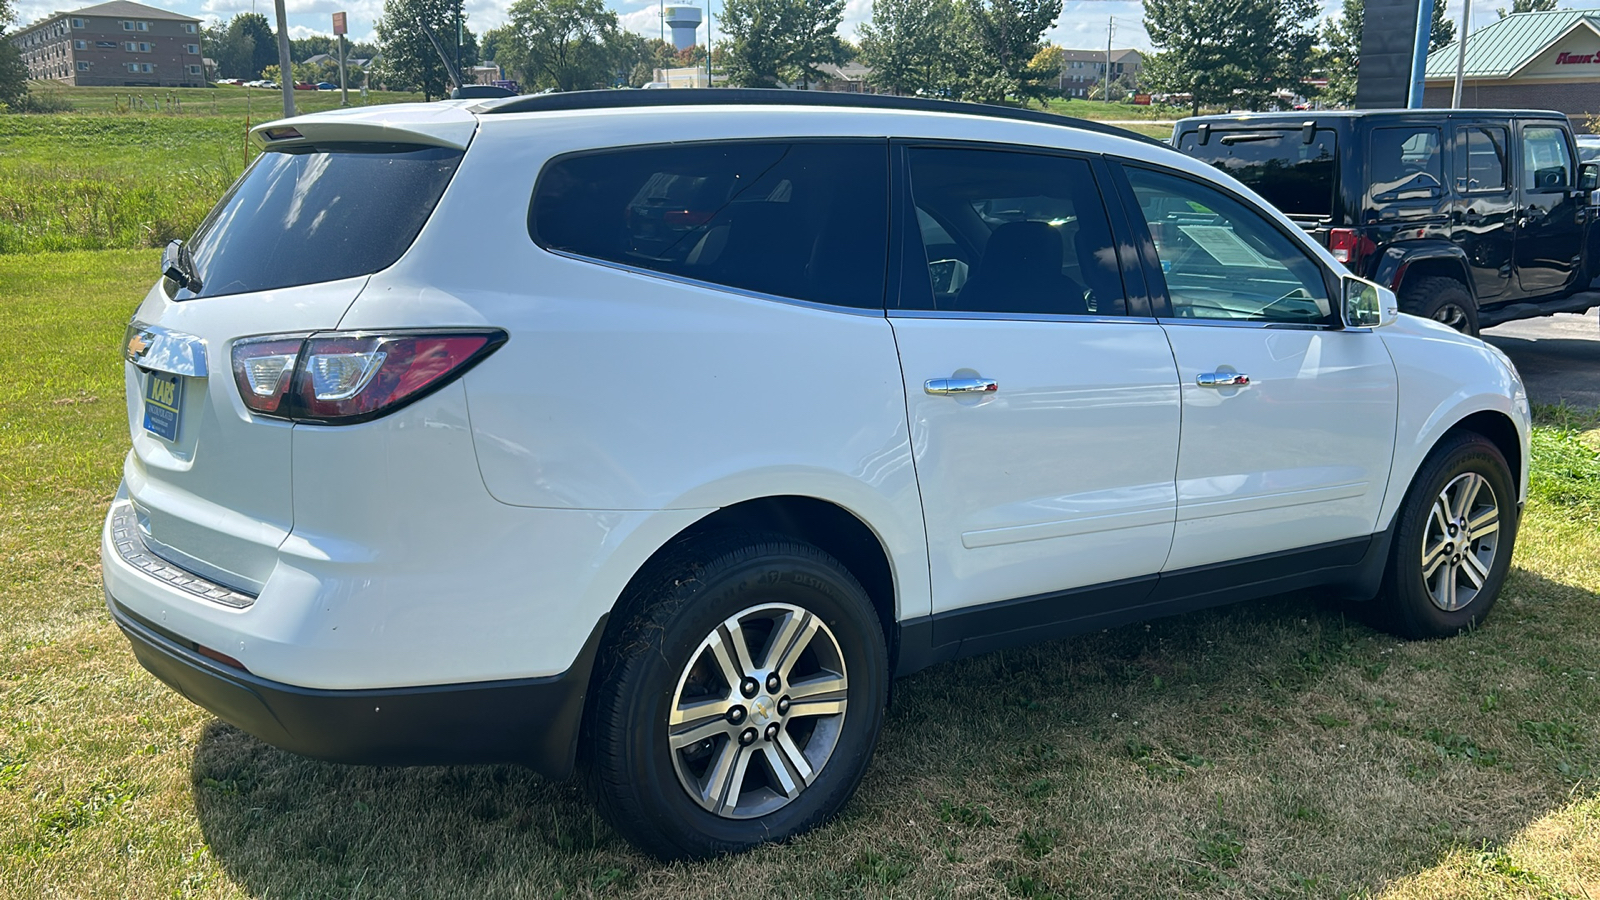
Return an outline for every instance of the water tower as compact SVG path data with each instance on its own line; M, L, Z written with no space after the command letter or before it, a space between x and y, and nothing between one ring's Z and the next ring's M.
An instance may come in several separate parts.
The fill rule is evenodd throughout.
M681 51L697 44L697 31L702 19L702 12L699 7L687 5L665 5L663 13L665 23L672 31L672 42L675 48Z

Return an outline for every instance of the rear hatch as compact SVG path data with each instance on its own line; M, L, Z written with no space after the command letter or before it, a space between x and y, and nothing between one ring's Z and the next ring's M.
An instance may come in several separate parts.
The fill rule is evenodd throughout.
M1310 123L1223 123L1181 124L1173 142L1181 152L1212 165L1237 178L1326 245L1335 212L1338 183L1338 149L1336 132Z
M406 112L319 115L273 123L256 130L264 151L215 207L188 244L166 254L167 271L137 312L126 337L126 396L133 448L124 466L125 483L148 549L170 562L242 592L258 594L276 561L276 550L292 527L290 423L252 413L244 404L231 356L232 343L242 337L333 330L374 273L394 263L415 240L447 186L475 128L475 119L457 107L417 109L408 128Z

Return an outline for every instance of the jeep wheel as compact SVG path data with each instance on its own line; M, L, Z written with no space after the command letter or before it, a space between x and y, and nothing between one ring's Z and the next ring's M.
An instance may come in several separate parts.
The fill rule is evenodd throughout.
M600 807L613 827L642 849L664 859L703 857L740 850L797 835L831 818L854 793L875 748L887 698L887 655L881 626L868 597L849 571L817 547L786 538L745 532L719 532L686 541L655 566L628 603L628 620L606 650L596 683L591 724L594 785Z
M1460 281L1449 277L1427 277L1408 284L1399 299L1401 307L1406 312L1438 321L1468 335L1477 336L1479 332L1476 305L1472 296Z
M1448 439L1434 450L1418 472L1398 514L1383 598L1394 631L1409 638L1446 637L1484 619L1494 604L1508 570L1518 523L1516 490L1510 469L1496 445L1479 435L1467 433Z

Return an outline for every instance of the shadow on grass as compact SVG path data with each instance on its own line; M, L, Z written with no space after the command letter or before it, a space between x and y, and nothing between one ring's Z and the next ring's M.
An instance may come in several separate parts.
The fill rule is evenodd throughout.
M195 753L191 775L199 820L209 849L235 881L255 896L728 896L747 894L752 877L789 895L932 894L1131 896L1206 894L1331 896L1374 888L1434 865L1453 849L1497 844L1565 801L1577 783L1600 770L1589 612L1597 595L1516 569L1489 624L1454 640L1402 645L1340 609L1299 594L1195 613L942 665L900 681L873 769L841 820L791 845L712 863L663 866L636 854L595 815L579 782L551 783L519 767L368 768L318 763L278 751L219 721L209 725Z

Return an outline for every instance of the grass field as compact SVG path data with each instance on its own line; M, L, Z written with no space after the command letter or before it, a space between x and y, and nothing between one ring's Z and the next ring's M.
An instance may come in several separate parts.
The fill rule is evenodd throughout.
M273 92L251 90L253 116L247 116L245 88L174 89L63 88L35 83L37 92L66 98L76 107L73 113L0 116L0 254L72 250L160 247L173 238L187 238L253 155L245 143L247 121L257 124L281 116L281 98ZM303 112L337 107L338 95L333 92L296 92ZM420 95L373 93L372 103L420 99ZM130 93L145 98L148 108L125 113ZM163 112L153 110L159 99ZM175 108L169 98L181 100Z
M103 609L98 578L98 526L117 483L127 439L117 338L155 273L152 250L0 256L0 290L10 318L0 337L0 897L272 898L503 897L858 897L1193 897L1600 898L1600 418L1591 412L1541 409L1534 450L1535 478L1512 576L1489 623L1454 640L1403 644L1341 611L1298 596L1194 614L936 667L899 683L881 747L860 792L840 820L791 844L707 864L661 866L634 853L594 816L576 783L549 783L517 767L378 769L321 764L279 752L211 718L142 672Z

